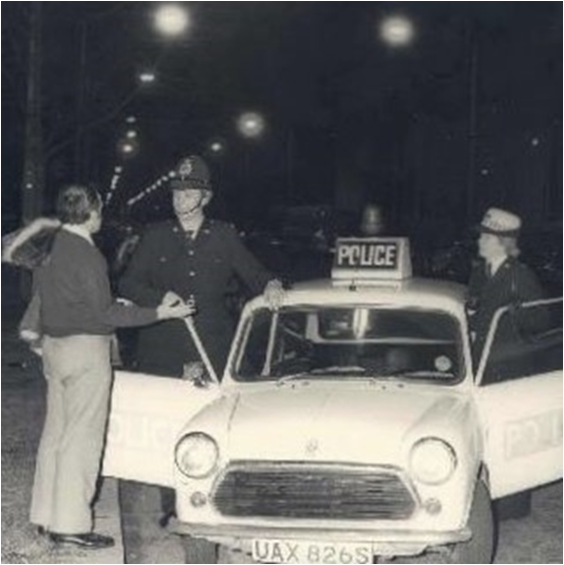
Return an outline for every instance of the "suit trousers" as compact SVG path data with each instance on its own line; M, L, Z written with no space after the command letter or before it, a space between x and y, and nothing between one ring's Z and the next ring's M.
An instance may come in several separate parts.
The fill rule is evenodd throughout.
M47 380L47 413L37 457L30 516L31 522L57 533L66 534L90 532L92 528L92 506L99 474L108 414L112 372L110 360L110 336L83 335L56 338L45 336L43 346L43 360L45 376Z

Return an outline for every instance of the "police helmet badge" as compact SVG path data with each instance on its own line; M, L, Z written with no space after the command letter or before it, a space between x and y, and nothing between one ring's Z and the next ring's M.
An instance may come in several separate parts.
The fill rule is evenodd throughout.
M178 176L182 179L188 178L193 170L193 166L191 157L183 159L180 163L178 167Z
M193 155L184 158L180 161L175 169L170 185L172 190L203 190L212 191L210 171L207 164L201 156Z

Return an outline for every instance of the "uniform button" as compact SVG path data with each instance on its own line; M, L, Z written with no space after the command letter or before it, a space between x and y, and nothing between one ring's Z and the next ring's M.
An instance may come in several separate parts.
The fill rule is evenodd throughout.
M190 277L194 277L196 274L196 272L194 271L190 271L189 275Z
M174 227L173 230L173 232L178 233L179 229L178 227Z
M195 255L194 254L194 251L193 250L189 250L188 254L191 256Z

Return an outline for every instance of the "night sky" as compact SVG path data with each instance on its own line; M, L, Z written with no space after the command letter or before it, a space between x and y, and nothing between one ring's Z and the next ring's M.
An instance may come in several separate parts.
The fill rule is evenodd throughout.
M366 200L381 202L398 228L442 221L441 234L450 237L480 216L485 206L496 204L520 212L531 226L562 225L562 3L554 2L179 2L190 12L191 26L182 39L166 40L153 29L151 14L159 2L42 2L42 111L46 165L46 212L52 208L53 194L62 183L78 180L95 182L107 192L116 166L124 167L106 215L121 221L150 220L167 213L167 190L158 190L131 208L125 202L172 168L180 156L199 152L208 155L217 191L214 212L248 226L262 223L275 206L323 204L353 215ZM27 50L30 2L2 3L2 219L6 228L19 222L24 139ZM392 49L378 36L378 25L387 15L402 14L413 22L416 36L408 46ZM237 134L235 118L247 109L262 113L267 125L259 139L246 140ZM127 130L126 117L135 115L139 146L136 154L126 159L116 149ZM156 83L141 86L135 75L149 68L157 74ZM208 151L212 140L221 140L226 149L216 156ZM80 146L75 132L83 130Z

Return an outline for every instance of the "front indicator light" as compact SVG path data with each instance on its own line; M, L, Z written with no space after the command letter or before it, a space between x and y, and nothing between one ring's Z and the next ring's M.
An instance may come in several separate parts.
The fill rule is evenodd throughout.
M191 495L190 500L191 504L196 508L200 508L206 505L207 503L207 498L205 494L201 492L196 492Z
M440 501L436 499L432 498L427 500L423 503L423 507L427 513L434 516L439 514L442 510L442 505Z
M412 448L410 456L410 470L413 477L417 481L427 485L439 485L445 483L450 479L457 467L457 458L453 448L446 442L437 438L426 438L417 442Z

